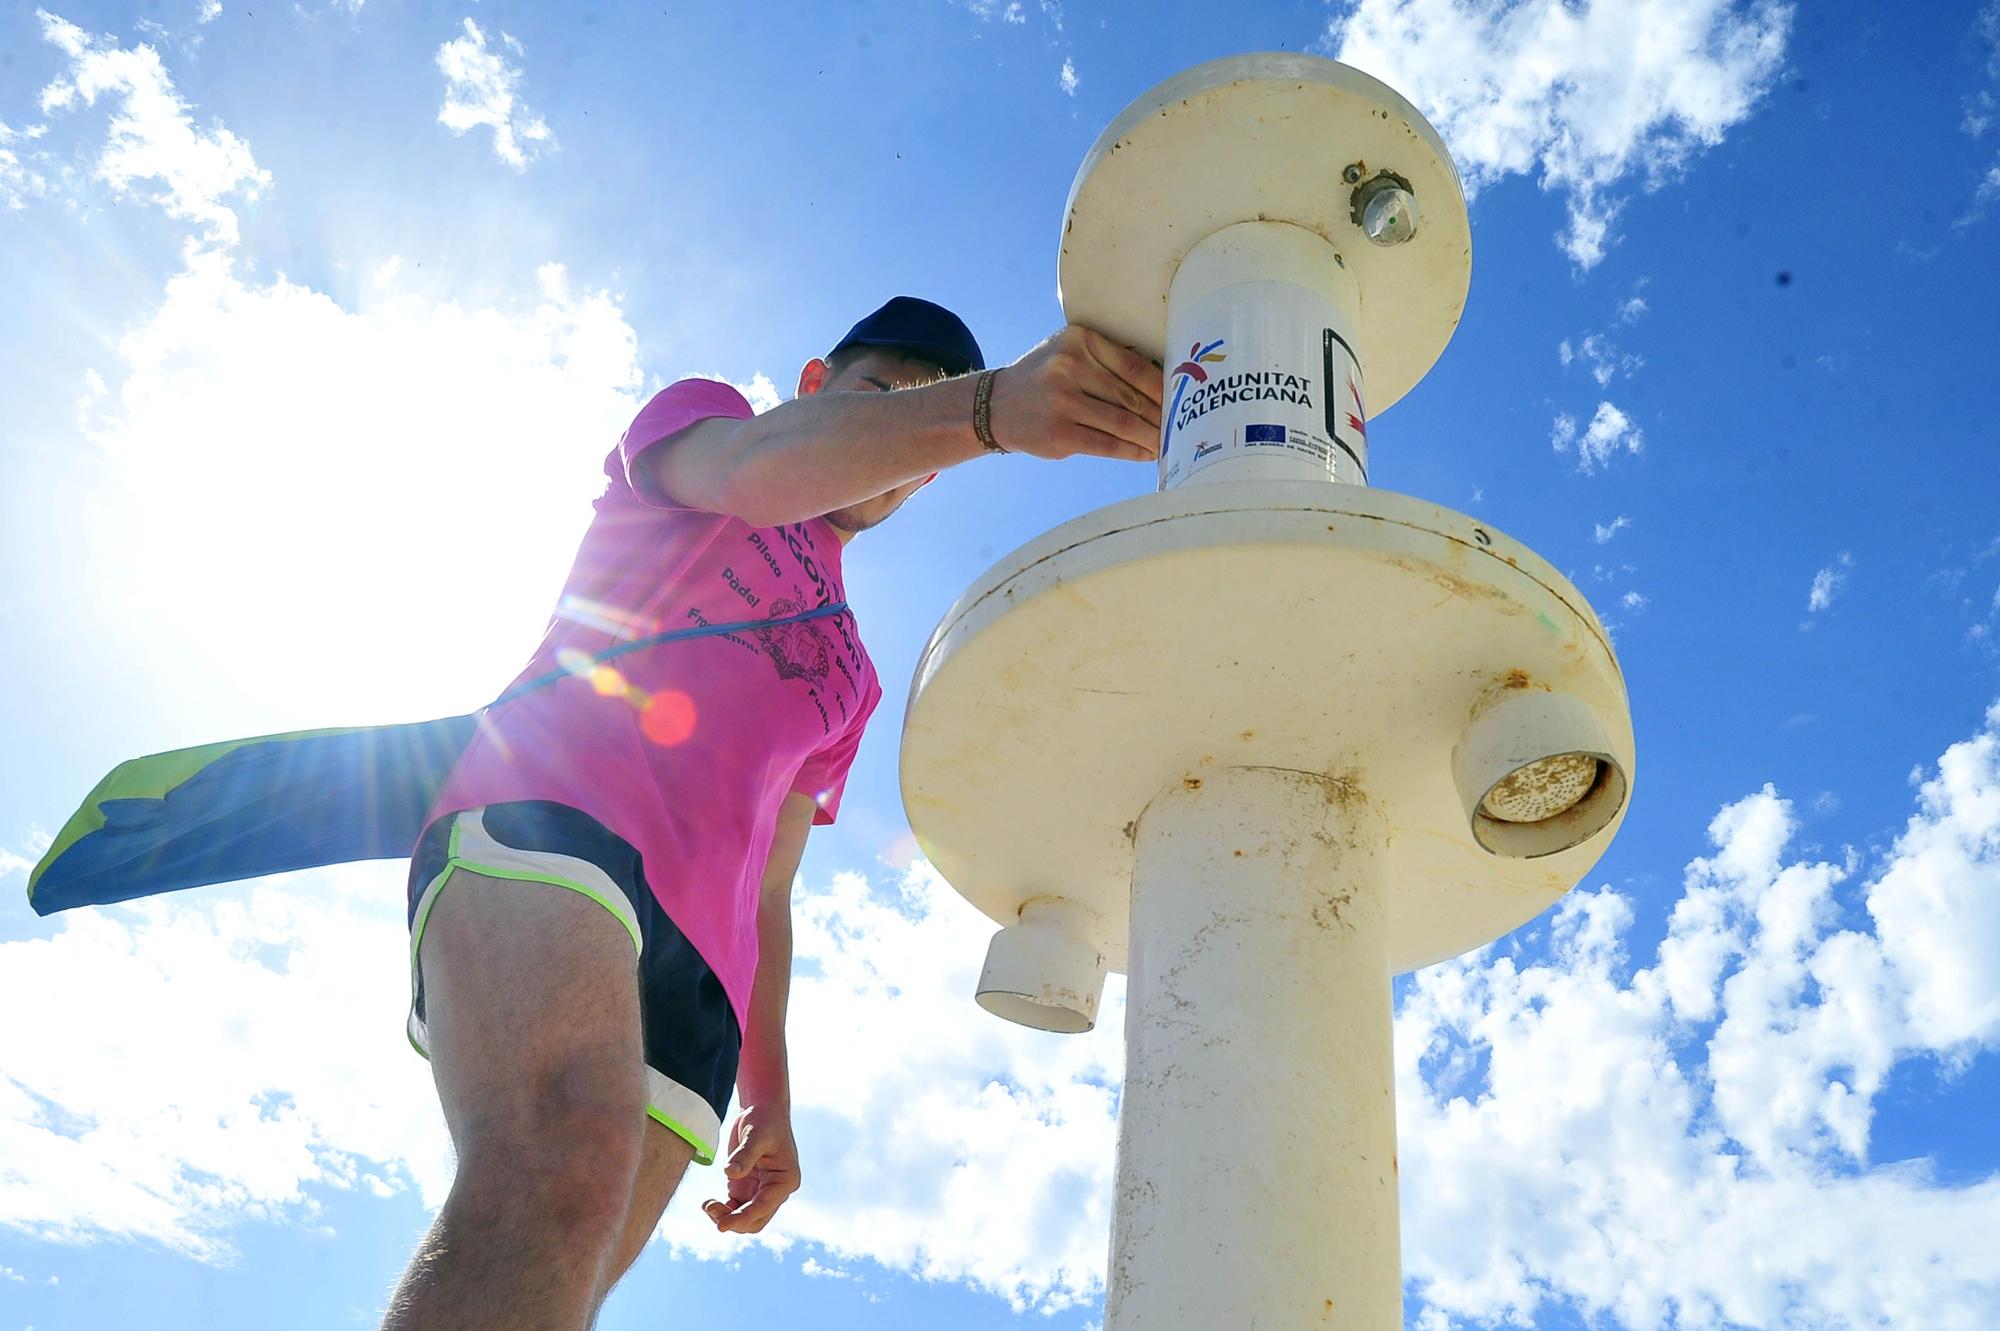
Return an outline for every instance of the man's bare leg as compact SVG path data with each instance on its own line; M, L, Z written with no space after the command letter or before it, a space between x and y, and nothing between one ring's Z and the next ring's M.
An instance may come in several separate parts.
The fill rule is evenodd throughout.
M585 1331L617 1273L614 1267L641 1170L648 1126L636 962L631 939L617 919L585 895L552 885L492 879L458 869L432 906L421 944L430 1059L459 1163L451 1191L392 1299L383 1331Z

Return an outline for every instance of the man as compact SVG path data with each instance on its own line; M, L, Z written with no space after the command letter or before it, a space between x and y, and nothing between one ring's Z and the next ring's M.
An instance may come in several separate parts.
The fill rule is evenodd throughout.
M740 1101L726 1156L727 1195L703 1208L722 1232L759 1232L801 1178L790 1123L784 1024L791 956L790 890L811 825L832 821L861 733L882 692L845 602L840 550L944 469L994 452L1154 460L1159 436L1160 371L1148 360L1083 328L1066 328L1002 371L987 370L967 327L942 307L900 296L860 321L828 356L801 369L797 399L760 416L727 384L682 380L651 399L607 461L608 482L556 613L522 679L568 668L570 675L495 703L437 799L411 863L412 1042L429 1057L459 1164L452 1190L393 1297L384 1328L584 1328L650 1236L690 1160L712 1161L732 1085ZM596 661L607 648L680 625L754 625Z

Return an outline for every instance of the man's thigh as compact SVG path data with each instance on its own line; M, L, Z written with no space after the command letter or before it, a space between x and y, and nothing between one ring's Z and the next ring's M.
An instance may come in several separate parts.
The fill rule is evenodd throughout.
M438 889L420 920L417 956L422 973L424 1035L448 1126L463 1156L477 1133L516 1143L533 1137L550 1118L623 1116L637 1132L647 1099L635 946L621 920L591 896L555 884L491 877L455 866Z

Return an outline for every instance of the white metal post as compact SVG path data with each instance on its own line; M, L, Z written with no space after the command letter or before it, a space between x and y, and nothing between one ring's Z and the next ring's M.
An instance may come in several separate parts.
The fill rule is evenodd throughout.
M1184 1331L1188 1328L1342 1328L1387 1331L1401 1326L1389 966L1377 853L1384 830L1360 791L1323 777L1276 768L1229 769L1176 784L1152 804L1139 822L1131 916L1126 1071L1115 1185L1106 1331Z

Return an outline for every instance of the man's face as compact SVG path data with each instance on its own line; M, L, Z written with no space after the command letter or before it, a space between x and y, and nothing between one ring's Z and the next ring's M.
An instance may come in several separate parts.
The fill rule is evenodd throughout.
M941 378L943 373L932 363L888 349L872 349L830 374L822 360L809 363L800 375L799 394L824 391L853 391L884 392L925 385ZM844 539L879 524L926 482L919 478L868 500L824 514L828 522L841 532Z

